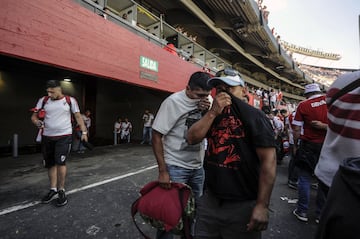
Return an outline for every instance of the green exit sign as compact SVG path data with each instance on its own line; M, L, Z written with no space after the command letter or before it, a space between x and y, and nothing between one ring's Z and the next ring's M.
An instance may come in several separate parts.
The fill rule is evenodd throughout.
M149 58L142 56L140 56L140 67L148 69L153 71L158 72L158 62Z

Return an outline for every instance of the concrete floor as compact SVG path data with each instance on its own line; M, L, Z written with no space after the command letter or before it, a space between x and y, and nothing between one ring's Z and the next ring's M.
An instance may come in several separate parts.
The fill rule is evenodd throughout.
M42 166L41 154L22 155L17 158L0 158L0 238L89 238L110 238L133 239L142 238L133 223L130 213L131 204L138 196L139 189L148 182L157 179L157 173L156 162L150 146L127 144L114 146L98 147L92 151L81 154L73 153L68 162L68 175L66 185L68 196L68 205L58 208L52 203L46 205L38 203L40 199L48 189L48 180L46 171ZM284 160L283 164L278 166L276 184L272 194L270 220L269 229L263 233L263 239L294 239L313 238L316 228L312 209L309 213L309 223L299 222L292 214L295 205L292 200L297 198L297 191L287 188L287 160ZM138 218L141 227L151 238L155 238L155 230ZM313 191L311 209L314 208L315 191Z

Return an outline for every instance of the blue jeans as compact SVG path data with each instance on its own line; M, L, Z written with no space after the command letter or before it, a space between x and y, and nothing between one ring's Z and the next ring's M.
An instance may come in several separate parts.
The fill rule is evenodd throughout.
M77 151L81 151L86 149L81 140L82 135L82 131L76 131L76 135L77 139L79 142L78 148Z
M307 170L301 168L299 169L298 190L298 195L299 197L297 210L301 213L307 213L309 206L310 198L311 186L312 174ZM319 180L318 179L319 182L316 199L316 217L320 216L321 212L322 209L325 203L328 190L328 187Z
M149 127L144 127L143 130L143 140L142 142L144 143L149 142L147 143L151 144L152 138L152 128L151 126Z
M295 165L295 155L293 155L293 149L294 145L292 144L290 144L289 152L290 150L289 156L290 158L288 168L288 182L297 183L298 179L298 170L296 166Z
M298 205L297 210L302 213L307 213L309 206L310 197L311 183L311 177L312 177L311 173L307 170L300 168L298 174L299 172L298 179Z
M173 182L184 183L188 185L192 188L193 193L196 200L201 196L203 192L204 180L204 170L202 167L198 169L187 169L182 167L171 165L167 165L167 169L169 173L170 177L170 178Z
M204 170L202 167L198 169L188 169L177 166L171 165L167 165L167 169L169 173L171 181L179 183L184 183L190 186L191 187L195 197L196 201L199 199L203 192L204 178ZM171 239L173 238L173 234L160 230L158 230L157 233L156 238L159 239Z

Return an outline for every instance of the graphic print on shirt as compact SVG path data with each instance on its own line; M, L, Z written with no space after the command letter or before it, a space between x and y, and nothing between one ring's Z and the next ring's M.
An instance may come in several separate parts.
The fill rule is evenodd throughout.
M201 143L193 145L189 145L187 142L186 135L187 137L187 133L190 127L202 117L201 112L199 109L195 109L189 112L188 112L185 123L185 128L183 136L184 140L181 145L181 150L192 151L199 151L200 149Z
M240 155L235 147L236 143L240 138L244 138L245 136L243 125L240 119L236 118L234 115L230 114L230 107L227 107L222 117L218 123L217 122L216 129L212 128L210 135L208 139L209 147L209 152L213 152L211 153L217 155L218 163L220 167L236 167L236 163L241 161Z

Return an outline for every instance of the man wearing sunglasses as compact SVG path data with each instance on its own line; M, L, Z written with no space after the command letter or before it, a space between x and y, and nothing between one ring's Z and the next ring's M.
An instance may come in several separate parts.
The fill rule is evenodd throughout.
M196 72L190 76L188 84L184 90L175 93L171 95L163 101L154 120L152 127L153 132L152 137L152 146L158 165L159 174L158 179L161 187L166 188L170 188L171 182L185 183L191 187L196 199L200 197L202 193L204 180L203 161L205 149L205 142L201 141L193 145L189 145L186 138L188 128L195 122L200 119L205 112L209 109L212 99L210 95L211 88L207 84L210 74L203 72ZM159 230L157 234L157 239L174 238L171 234Z
M268 207L276 173L276 156L274 134L270 121L264 113L243 101L246 91L244 82L237 71L228 68L217 73L215 77L210 79L208 84L216 89L216 96L210 110L198 121L192 125L188 132L188 143L193 144L200 142L206 137L208 141L208 147L204 161L205 177L205 190L203 196L198 200L196 216L195 239L215 238L224 239L247 238L261 238L261 231L266 229L268 224Z

